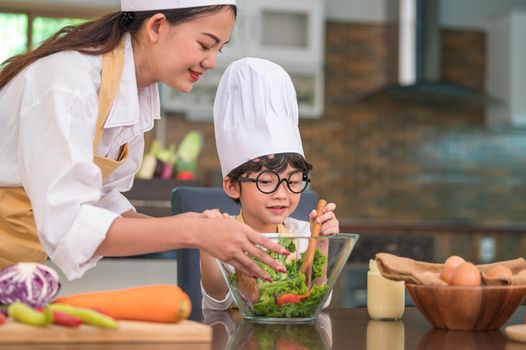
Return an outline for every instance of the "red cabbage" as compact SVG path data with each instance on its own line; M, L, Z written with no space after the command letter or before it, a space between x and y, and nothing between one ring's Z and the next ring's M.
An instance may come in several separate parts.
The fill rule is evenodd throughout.
M33 307L38 307L46 305L56 296L60 288L59 276L53 269L45 265L34 263L18 263L0 271L0 304L8 305L18 301L22 302Z

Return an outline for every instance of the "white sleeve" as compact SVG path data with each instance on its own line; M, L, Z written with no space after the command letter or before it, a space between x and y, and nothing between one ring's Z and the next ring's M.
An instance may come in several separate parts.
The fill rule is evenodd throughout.
M122 193L115 189L111 189L110 192L103 194L100 200L96 202L96 206L109 210L115 213L122 214L126 212L131 210L136 211L135 207L129 201Z
M212 297L207 294L204 288L201 279L200 284L202 295L202 303L201 307L203 310L208 309L216 310L221 311L228 310L234 301L232 295L228 289L226 296L223 300L218 300ZM219 264L216 260L217 267L220 269ZM201 265L200 267L201 270ZM200 263L201 264L201 260Z
M81 277L85 271L94 266L99 257L93 257L94 252L104 239L112 223L120 215L111 211L94 205L101 199L101 190L102 182L100 170L94 163L92 145L97 115L97 103L87 102L87 98L96 99L96 90L86 92L87 97L80 97L62 89L54 88L43 94L39 100L31 100L27 95L24 103L25 109L21 111L19 137L19 170L22 183L31 201L37 229L41 243L48 255L70 280Z
M209 309L221 311L228 310L233 303L233 299L229 290L227 294L223 300L218 300L208 295L203 287L202 282L201 283L201 291L203 296L202 301L202 309Z

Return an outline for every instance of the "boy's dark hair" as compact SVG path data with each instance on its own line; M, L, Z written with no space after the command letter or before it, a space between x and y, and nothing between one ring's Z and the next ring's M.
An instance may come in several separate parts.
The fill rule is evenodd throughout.
M274 171L278 173L286 169L288 165L295 169L302 171L303 173L308 174L313 168L312 164L306 161L304 157L297 153L278 153L273 155L265 155L246 162L232 170L227 176L229 177L232 182L239 182L239 178L245 175L249 175L252 173L260 172L264 168ZM236 203L240 203L239 199L233 199Z

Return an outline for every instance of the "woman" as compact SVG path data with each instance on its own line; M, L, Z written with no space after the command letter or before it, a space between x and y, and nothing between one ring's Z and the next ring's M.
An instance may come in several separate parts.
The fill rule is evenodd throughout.
M231 220L213 220L196 213L163 218L153 218L137 213L121 192L129 190L142 159L144 144L143 133L151 129L160 112L157 82L162 82L179 91L188 92L203 73L214 67L217 54L228 41L235 22L236 13L235 0L121 0L121 11L75 27L64 28L34 51L12 58L5 63L0 73L0 199L0 268L21 261L44 261L48 255L63 271L69 279L79 278L103 256L126 256L186 247L198 248L251 274L269 279L268 275L253 262L247 254L258 258L277 270L283 270L282 266L258 249L255 244L286 255L285 250L246 226Z

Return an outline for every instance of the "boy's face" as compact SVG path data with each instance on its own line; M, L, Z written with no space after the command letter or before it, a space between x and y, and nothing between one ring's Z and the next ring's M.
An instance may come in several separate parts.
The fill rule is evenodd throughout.
M294 193L289 190L286 183L283 181L275 192L268 194L262 193L253 182L233 182L226 176L223 184L224 190L229 196L240 200L243 213L243 218L246 223L258 232L276 232L277 226L282 223L289 217L296 208L299 202L301 194ZM278 174L280 179L287 178L292 173L298 171L289 165L286 169ZM260 174L258 173L251 173L247 174L243 174L243 176L254 179ZM261 172L268 170L263 168Z

